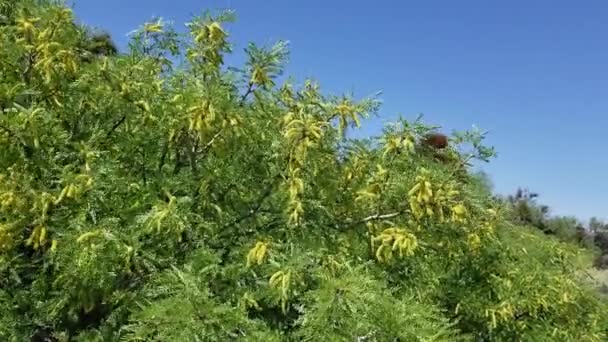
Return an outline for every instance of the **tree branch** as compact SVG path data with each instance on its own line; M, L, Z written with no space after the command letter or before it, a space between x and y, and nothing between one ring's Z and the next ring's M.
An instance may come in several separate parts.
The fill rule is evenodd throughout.
M126 115L123 115L121 119L113 125L111 129L110 129L106 135L106 137L108 137L122 124L123 124L126 119Z
M158 173L160 174L165 163L165 160L168 153L169 147L169 141L167 141L163 146L160 159L158 165Z
M198 174L196 149L197 149L198 142L195 142L194 146L191 141L193 140L191 136L187 136L185 141L186 143L186 151L189 162L191 169L192 175L196 178Z
M246 99L253 91L253 83L249 82L248 87L246 91L242 96L239 102L239 105L242 106L244 105Z
M374 220L379 220L392 218L398 216L402 214L402 212L393 212L395 213L385 214L378 214L369 216L365 218L358 222L360 224L368 222Z
M358 221L356 221L348 225L347 228L351 228L357 225L366 223L371 221L388 219L396 217L404 213L405 211L403 210L401 211L385 214L380 214L380 213L368 216Z
M203 147L201 151L201 154L205 154L212 146L215 142L221 135L223 131L223 128L220 128L218 131Z

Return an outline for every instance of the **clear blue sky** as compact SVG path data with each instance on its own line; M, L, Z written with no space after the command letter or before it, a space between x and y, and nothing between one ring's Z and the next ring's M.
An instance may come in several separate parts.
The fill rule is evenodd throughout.
M291 59L286 72L300 79L309 76L317 79L325 90L332 92L352 91L360 97L382 90L383 107L380 118L369 121L361 134L377 134L383 122L393 120L400 112L410 119L422 112L428 122L440 124L447 130L469 128L474 124L491 132L489 142L497 148L500 156L484 168L491 176L498 193L512 193L519 186L526 186L541 194L540 201L551 206L555 214L574 215L585 219L591 216L608 217L608 143L604 135L608 126L608 4L605 0L587 1L534 1L530 0L494 1L472 0L450 1L331 1L225 0L205 1L183 0L166 1L154 0L72 0L76 13L84 23L107 29L122 47L126 42L126 34L153 16L161 16L179 26L204 9L235 9L239 20L228 28L237 51L241 51L249 41L269 43L281 38L291 42Z

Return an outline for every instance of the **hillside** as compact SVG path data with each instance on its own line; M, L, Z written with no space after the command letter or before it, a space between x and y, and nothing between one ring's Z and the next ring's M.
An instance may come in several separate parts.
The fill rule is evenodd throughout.
M379 137L348 140L348 133L381 111L378 100L327 94L312 80L278 82L289 52L284 41L268 47L249 44L244 66L226 66L223 58L231 52L229 34L230 12L206 13L192 19L184 36L161 21L145 23L134 33L128 51L118 52L108 36L77 25L71 10L50 0L0 0L0 185L0 340L5 341L445 341L602 341L608 340L607 304L582 271L589 266L590 251L513 222L513 206L493 195L482 178L469 171L471 161L491 161L495 149L484 145L485 134L481 131L453 132L445 142L437 140L439 128L418 118L389 124Z

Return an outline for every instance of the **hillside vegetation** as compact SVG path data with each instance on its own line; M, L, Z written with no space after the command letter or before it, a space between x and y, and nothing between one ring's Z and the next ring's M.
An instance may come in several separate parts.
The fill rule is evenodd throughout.
M468 171L471 161L490 161L495 151L485 145L482 131L453 132L444 150L424 144L425 136L439 128L418 120L401 119L385 128L380 136L364 140L348 139L347 131L359 127L365 118L379 113L379 101L324 93L314 80L292 81L281 76L288 52L284 41L268 47L248 44L245 65L226 67L224 57L231 52L228 27L233 13L206 13L187 22L187 34L179 34L160 20L146 23L133 33L127 51L118 53L107 35L77 25L72 10L54 2L39 0L0 0L0 297L0 341L560 341L607 341L608 333L607 305L585 279L579 261L589 251L512 222L512 206L494 197L482 178Z

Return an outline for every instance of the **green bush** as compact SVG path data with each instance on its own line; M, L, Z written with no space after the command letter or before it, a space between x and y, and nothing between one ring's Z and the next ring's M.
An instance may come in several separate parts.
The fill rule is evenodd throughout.
M91 31L74 24L72 11L54 2L38 0L0 0L0 171L0 339L4 341L54 341L327 340L409 341L502 340L606 340L606 305L578 277L575 248L509 225L502 205L491 196L486 180L468 173L465 166L471 159L488 160L495 152L482 144L485 135L477 130L453 133L448 149L427 153L418 142L437 127L403 119L386 127L381 136L364 140L348 140L346 132L380 109L376 100L324 94L311 79L296 87L290 80L278 85L288 47L283 41L266 48L251 43L246 50L247 62L239 69L225 67L224 56L231 51L226 25L233 13L204 14L191 20L188 34L179 34L159 20L144 25L134 32L127 52L115 54L106 36L101 50L91 46Z

